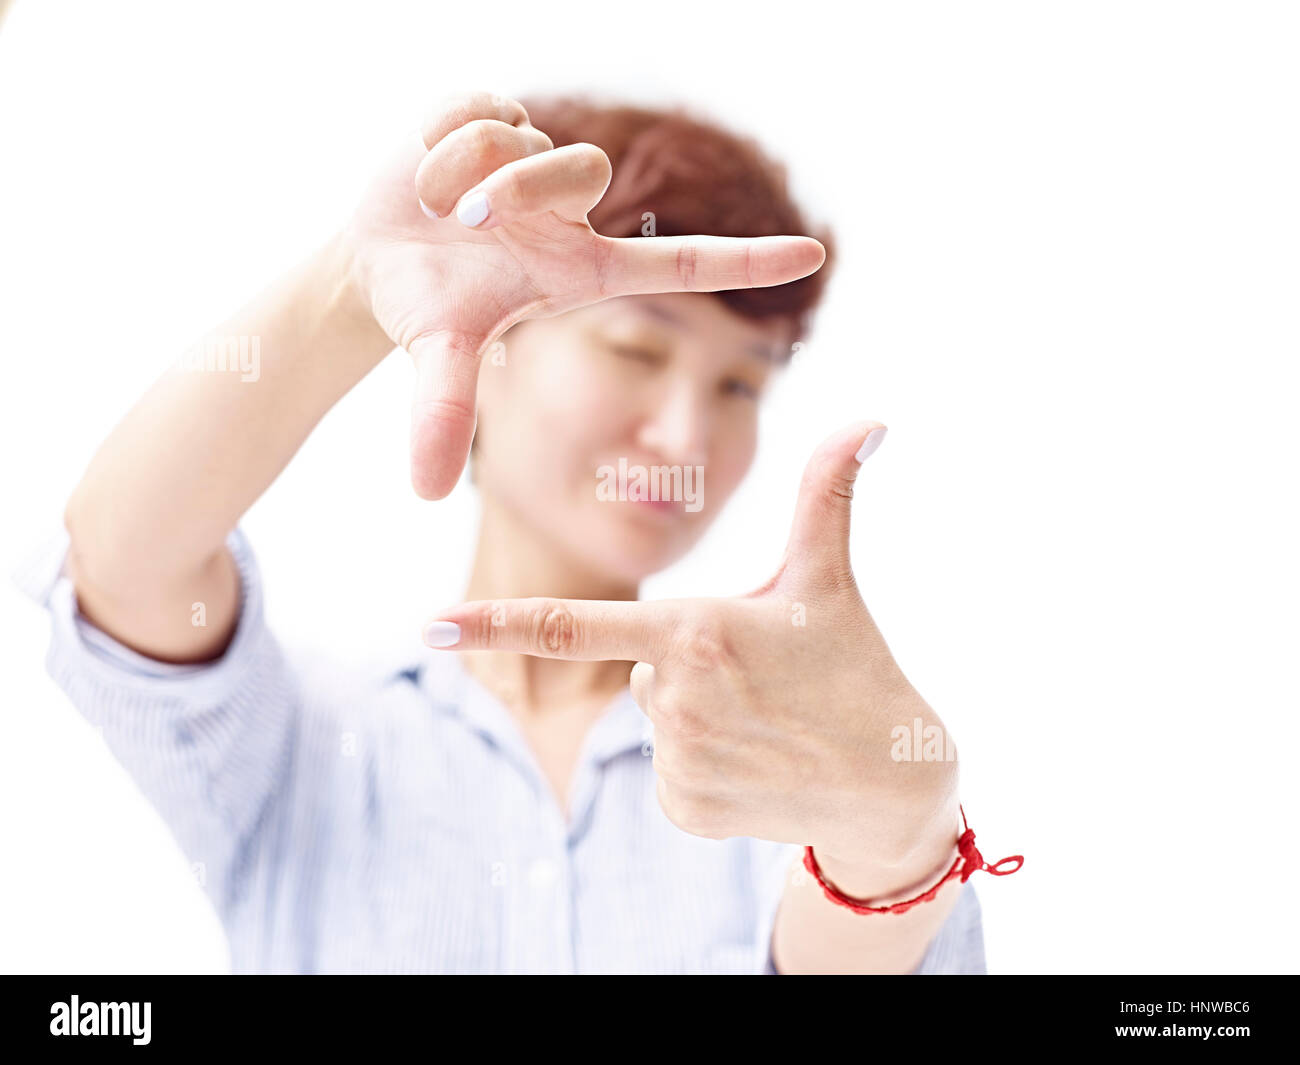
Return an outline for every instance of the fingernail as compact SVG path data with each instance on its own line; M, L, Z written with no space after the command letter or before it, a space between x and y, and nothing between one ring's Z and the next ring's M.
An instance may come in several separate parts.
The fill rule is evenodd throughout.
M420 208L427 217L433 220L439 220L441 216L440 216L434 211L421 199L419 199Z
M883 440L887 431L886 427L876 427L869 432L855 455L856 461L861 464L879 447Z
M460 638L460 627L457 623L442 621L435 621L426 625L423 631L423 639L427 646L438 648L448 647L458 642Z
M486 194L481 191L477 191L463 199L458 206L456 211L458 220L467 227L473 227L483 222L489 214L489 207Z

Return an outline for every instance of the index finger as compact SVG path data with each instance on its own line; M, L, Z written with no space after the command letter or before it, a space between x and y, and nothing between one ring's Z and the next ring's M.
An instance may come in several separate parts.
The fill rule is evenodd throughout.
M794 235L751 237L696 236L600 238L605 245L602 287L606 296L682 291L714 291L773 286L797 280L818 270L826 260L826 248L814 238Z
M460 650L504 650L550 658L574 660L660 662L675 623L671 602L579 600L536 597L532 598L466 602L424 626L424 642L431 647Z

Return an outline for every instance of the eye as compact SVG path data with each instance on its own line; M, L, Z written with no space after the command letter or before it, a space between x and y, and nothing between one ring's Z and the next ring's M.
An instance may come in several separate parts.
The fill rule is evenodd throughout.
M753 399L758 398L759 389L749 382L737 377L732 377L724 380L721 387L724 394L730 396L737 396L742 398Z
M632 345L617 343L610 343L609 350L620 357L649 366L658 366L663 360L662 355L648 348Z

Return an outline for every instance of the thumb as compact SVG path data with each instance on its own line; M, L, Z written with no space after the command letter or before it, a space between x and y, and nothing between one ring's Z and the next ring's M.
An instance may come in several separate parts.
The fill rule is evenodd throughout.
M411 415L411 480L416 493L424 499L440 499L452 492L466 464L476 425L476 391L481 356L480 345L466 337L448 333L433 333L419 337L407 346L415 364L416 376Z
M850 515L854 486L861 465L883 441L887 428L877 421L865 421L838 431L820 445L805 468L790 536L787 545L783 570L804 578L834 579L852 574L849 552Z

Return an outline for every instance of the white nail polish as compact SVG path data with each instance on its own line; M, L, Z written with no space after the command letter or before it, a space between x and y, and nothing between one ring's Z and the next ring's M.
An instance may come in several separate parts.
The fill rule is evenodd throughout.
M855 456L857 462L861 464L879 447L883 440L887 431L886 427L878 427L871 430L864 439Z
M460 638L460 627L457 623L442 621L435 621L426 625L423 631L423 639L426 645L437 648L448 647L458 642Z
M422 211L427 217L433 220L439 220L440 216L430 208L428 206L422 199L419 199L419 204Z
M481 191L472 194L462 200L456 210L458 220L465 226L470 227L478 225L487 218L489 211L488 201L485 193Z

